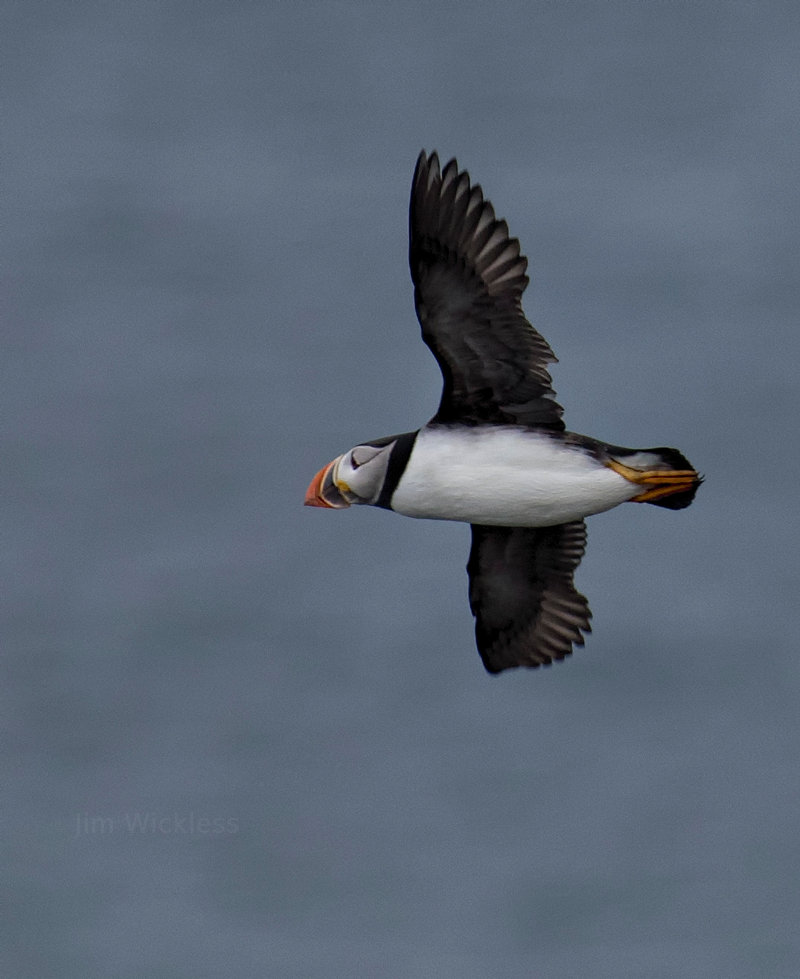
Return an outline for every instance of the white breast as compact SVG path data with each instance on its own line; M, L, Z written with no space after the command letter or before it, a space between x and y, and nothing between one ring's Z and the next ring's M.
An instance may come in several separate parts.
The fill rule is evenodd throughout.
M609 509L635 496L640 489L579 448L566 445L556 438L519 428L487 426L461 429L443 427L423 428L417 438L406 468L391 499L391 506L396 512L412 517L453 520L499 526L547 526L567 522Z

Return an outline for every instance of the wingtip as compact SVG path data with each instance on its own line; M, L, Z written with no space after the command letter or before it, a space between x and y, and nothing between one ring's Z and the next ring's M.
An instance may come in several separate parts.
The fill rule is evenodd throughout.
M418 155L414 175L414 184L417 184L424 173L425 177L425 182L426 189L429 189L433 181L437 181L441 179L441 168L438 153L435 149L429 153L423 148ZM455 164L455 158L446 165Z
M417 158L415 170L418 173L428 167L429 159L436 156L435 150L431 155L424 148L420 150Z

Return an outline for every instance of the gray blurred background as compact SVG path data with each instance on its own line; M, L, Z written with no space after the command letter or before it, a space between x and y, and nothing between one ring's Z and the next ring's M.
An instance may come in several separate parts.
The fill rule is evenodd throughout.
M3 3L1 525L4 920L0 973L10 977L629 977L800 976L799 666L797 645L798 137L800 9L795 3L639 2L34 3ZM321 465L359 440L418 427L436 409L439 371L418 335L406 262L406 208L413 165L420 147L459 157L519 237L531 264L525 310L558 352L554 380L570 428L625 445L678 445L708 478L688 512L629 506L591 519L589 550L576 578L596 614L587 648L556 668L488 677L475 651L465 587L469 529L361 509L332 513L301 508L306 483Z

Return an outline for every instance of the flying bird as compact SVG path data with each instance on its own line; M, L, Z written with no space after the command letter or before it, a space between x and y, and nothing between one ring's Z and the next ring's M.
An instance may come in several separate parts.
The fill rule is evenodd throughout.
M514 667L539 667L567 657L590 630L591 613L586 598L576 590L572 579L587 545L584 518L631 500L677 510L689 506L702 479L678 449L663 447L634 450L566 431L547 365L557 361L548 343L526 320L520 301L528 283L526 259L482 191L452 159L441 169L437 153L420 152L411 187L409 260L417 315L423 338L439 364L444 382L439 408L431 420L417 431L362 442L328 463L311 479L305 505L337 509L364 503L411 517L460 521L471 524L472 542L467 568L478 651L490 674Z

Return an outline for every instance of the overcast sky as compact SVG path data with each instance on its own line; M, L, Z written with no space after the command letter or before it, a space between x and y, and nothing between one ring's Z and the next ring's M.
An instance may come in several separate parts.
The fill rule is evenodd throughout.
M798 190L799 8L790 2L240 3L5 3L3 23L3 352L0 391L4 763L8 764L5 885L13 919L0 970L7 976L232 977L295 976L787 977L800 975L798 797L800 671L797 644ZM305 486L322 464L360 440L418 428L438 404L439 370L419 338L407 265L407 202L414 161L421 147L458 157L507 221L531 263L525 311L560 356L553 377L568 427L621 445L677 445L708 478L687 512L625 506L589 520L589 547L576 579L595 612L587 648L553 669L487 676L475 650L465 585L469 530L361 508L340 512L302 509Z

